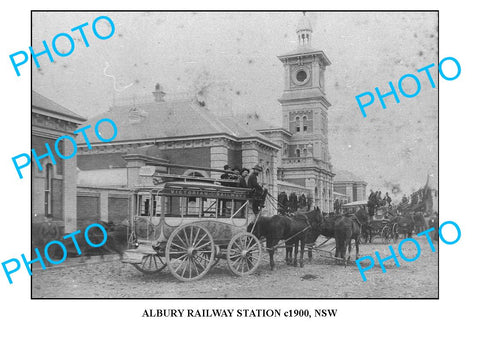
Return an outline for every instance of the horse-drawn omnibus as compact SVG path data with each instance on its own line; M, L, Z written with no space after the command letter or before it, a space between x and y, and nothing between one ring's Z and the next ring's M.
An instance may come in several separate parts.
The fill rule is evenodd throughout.
M261 262L261 243L252 233L246 232L247 226L255 217L249 208L250 189L221 185L218 179L181 176L158 173L154 167L142 167L140 175L150 180L132 190L132 206L129 236L129 249L125 253L122 261L133 265L140 271L147 274L157 273L167 267L173 276L182 281L193 281L202 277L221 259L226 259L228 267L232 273L241 276L253 273Z

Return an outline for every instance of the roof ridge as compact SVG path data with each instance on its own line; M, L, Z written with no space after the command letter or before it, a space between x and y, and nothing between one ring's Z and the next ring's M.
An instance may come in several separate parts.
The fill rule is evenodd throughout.
M32 89L32 107L36 107L49 111L66 115L70 115L74 118L81 119L86 121L87 119L62 105L51 99L47 97ZM53 107L52 108L44 107L39 103L35 104L35 99L34 95L37 96L41 97L41 99L47 101L47 103L52 105ZM56 111L58 110L56 106L65 111L65 112Z

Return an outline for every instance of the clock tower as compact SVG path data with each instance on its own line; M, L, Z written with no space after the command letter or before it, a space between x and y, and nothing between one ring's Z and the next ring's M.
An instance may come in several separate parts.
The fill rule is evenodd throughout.
M300 19L296 29L298 46L294 51L278 56L284 67L284 92L279 100L282 108L282 127L293 135L286 146L279 169L286 180L309 187L315 200L315 204L325 211L332 211L333 201L333 176L328 147L328 109L331 105L326 97L324 78L326 67L332 64L323 51L311 47L313 30L310 22L304 13Z

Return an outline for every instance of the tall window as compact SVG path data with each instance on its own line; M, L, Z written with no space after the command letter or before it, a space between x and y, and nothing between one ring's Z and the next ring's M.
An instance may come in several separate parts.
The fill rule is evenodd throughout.
M307 116L303 116L302 120L303 126L303 132L307 132L308 128L307 123Z
M296 157L300 157L300 149L296 149Z
M298 116L296 116L295 120L296 128L296 132L300 132L301 131L300 122L300 117Z
M304 157L308 156L308 153L306 148L304 149L303 150L303 155Z
M53 165L51 164L47 164L46 166L45 191L45 216L50 217L52 216L52 183L53 169Z

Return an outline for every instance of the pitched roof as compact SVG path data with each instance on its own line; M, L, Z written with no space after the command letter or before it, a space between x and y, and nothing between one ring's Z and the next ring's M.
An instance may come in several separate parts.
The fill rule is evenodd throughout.
M32 90L32 106L46 111L54 113L59 114L66 117L71 118L82 121L86 121L87 119L79 115L46 97L42 95L37 92Z
M240 120L230 117L221 117L213 114L205 108L190 100L143 103L134 106L130 105L117 106L104 113L89 119L85 124L94 127L99 120L105 118L112 119L117 127L118 133L115 142L122 141L132 141L199 136L226 134L237 139L250 138L256 138L273 147L278 146ZM94 143L99 141L97 137L92 134L90 141ZM100 133L107 130L102 129L103 124L99 127ZM105 132L107 136L111 136L111 132Z
M247 125L253 129L258 130L262 130L277 129L282 127L280 125L272 124L272 121L267 121L261 118L257 113L252 113L254 114L239 114L235 115L235 119L240 122L241 122L245 125Z

